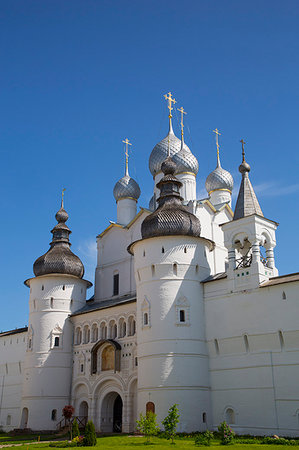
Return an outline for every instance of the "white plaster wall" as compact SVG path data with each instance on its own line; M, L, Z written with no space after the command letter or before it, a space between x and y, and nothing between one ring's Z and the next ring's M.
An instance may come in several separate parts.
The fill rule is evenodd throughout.
M193 173L181 173L176 175L177 179L182 183L182 187L180 189L180 194L184 201L196 200L196 177Z
M159 422L166 416L169 406L178 402L181 416L180 430L192 431L205 428L204 423L199 424L198 413L198 405L211 418L209 391L208 359L205 338L205 326L202 289L199 281L211 274L206 256L208 252L205 240L184 236L169 236L143 240L135 244L133 248L135 259L135 272L137 287L137 333L138 355L138 412L145 412L146 402L151 401L155 403ZM186 313L188 320L185 324L179 324L176 304L182 299L186 299ZM147 307L149 315L149 326L143 326L143 314ZM173 264L177 263L177 275L174 274Z
M137 208L137 201L131 198L126 198L118 200L117 205L117 223L122 225L126 225L130 223L134 218L136 216Z
M298 317L299 311L298 282L291 282L265 288L251 289L234 293L228 291L229 284L227 279L204 284L207 335L210 357L210 365L214 423L215 428L225 417L225 410L229 407L236 411L236 422L232 427L240 433L292 435L299 435L298 413L299 409L299 388L298 384L299 368L299 334ZM219 355L216 351L215 339L218 339ZM244 335L248 336L246 345ZM283 300L283 291L287 297Z
M22 391L22 375L24 364L24 358L26 347L26 339L27 333L23 332L0 337L0 426L5 432L19 427L20 415L20 407ZM7 422L7 417L11 416L10 426Z
M56 428L56 421L51 421L51 413L53 409L57 409L57 416L61 415L62 408L69 403L70 397L71 381L72 325L69 319L70 313L84 306L88 282L79 278L66 275L48 275L29 279L30 291L29 310L30 308L28 332L29 336L32 329L32 349L30 350L27 342L27 348L24 366L22 400L22 408L29 408L29 418L27 427L37 430L47 430ZM54 331L59 333L61 329L59 348L54 347Z

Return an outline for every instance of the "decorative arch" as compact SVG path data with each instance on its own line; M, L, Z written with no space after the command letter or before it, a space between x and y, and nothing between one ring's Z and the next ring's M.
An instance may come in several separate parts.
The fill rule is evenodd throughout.
M94 374L98 373L99 368L98 367L98 359L99 353L102 349L103 346L108 344L112 346L114 350L114 372L119 371L120 371L121 352L121 348L120 344L112 339L102 339L95 344L91 350L91 373Z

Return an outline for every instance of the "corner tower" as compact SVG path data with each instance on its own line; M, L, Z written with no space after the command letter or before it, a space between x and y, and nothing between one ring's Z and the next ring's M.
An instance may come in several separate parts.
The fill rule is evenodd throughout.
M205 339L203 292L200 281L210 274L210 252L214 247L214 243L200 236L201 228L199 220L183 206L180 194L181 182L174 176L177 166L170 156L163 163L161 167L164 176L156 186L160 191L157 209L142 222L142 239L131 244L128 251L134 255L134 264L137 292L137 334L138 356L138 413L154 409L160 421L166 416L168 408L174 403L178 403L181 416L180 423L181 431L204 430L208 421L211 425L210 387L208 365L208 355Z
M25 285L30 288L28 333L24 369L20 428L32 428L36 430L47 430L56 429L57 422L61 419L61 412L63 407L70 402L71 375L72 369L72 351L73 333L69 315L84 306L86 299L86 290L93 284L83 279L84 269L82 262L70 249L69 236L71 232L66 223L68 215L64 208L62 195L61 207L56 215L57 224L51 231L53 236L49 251L36 260L33 267L35 277L25 281Z

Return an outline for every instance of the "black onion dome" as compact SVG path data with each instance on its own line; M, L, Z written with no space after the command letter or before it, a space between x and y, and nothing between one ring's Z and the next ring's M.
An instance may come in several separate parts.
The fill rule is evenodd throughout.
M55 216L58 223L51 231L53 238L50 244L50 250L36 260L33 266L34 276L38 276L50 274L64 274L71 275L82 278L84 274L84 266L80 259L70 249L69 234L70 236L71 231L65 223L69 216L62 206Z
M176 171L176 165L172 158L168 157L161 166L164 176L157 185L160 190L160 196L157 201L159 205L155 211L144 219L141 228L142 238L146 238L169 235L185 235L199 237L201 230L200 220L193 214L188 211L187 208L182 205L182 198L179 191L182 184L174 175Z

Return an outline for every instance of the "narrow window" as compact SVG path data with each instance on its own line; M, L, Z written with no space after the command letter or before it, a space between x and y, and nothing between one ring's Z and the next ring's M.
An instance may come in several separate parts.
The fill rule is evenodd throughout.
M283 334L281 330L279 330L279 338L281 349L282 351L284 347L284 339Z
M245 350L248 354L249 351L249 347L248 336L246 335L244 335L244 338Z
M187 253L187 249L188 248L184 247L184 253Z
M207 413L203 412L202 417L202 422L205 423L206 423L206 414Z
M226 411L226 422L229 424L235 424L235 413L233 409L232 408L228 408Z
M165 253L165 250L163 246L162 249L162 253Z
M135 365L137 368L138 364L138 360L136 356L135 358Z
M50 308L53 309L54 304L54 300L53 297L51 297L50 302Z
M151 266L152 276L156 275L155 274L155 265L153 265Z
M7 416L6 425L11 425L11 415L9 415Z
M282 299L285 300L287 299L286 294L283 290L282 295Z
M57 419L57 410L55 409L53 409L51 413L51 419L52 421L56 421Z
M57 335L54 340L54 347L59 347L59 338Z
M217 339L214 339L215 350L217 355L219 355L219 344Z
M34 299L33 304L34 309L36 309L36 299L35 301Z
M179 318L180 322L185 322L185 310L180 310L179 313Z
M113 295L118 295L119 293L119 274L117 273L118 274L114 274L113 279Z
M32 345L32 340L30 337L28 345L29 349L31 349Z
M146 405L146 413L151 412L154 414L155 412L155 404L152 402L147 402Z
M84 371L84 365L82 364L81 363L80 368L81 373L85 372Z
M143 252L143 257L145 257L145 249Z
M143 323L144 325L148 325L148 313L144 313L143 320L144 318Z
M195 268L195 272L198 273L199 269L198 263Z
M177 275L177 264L175 264L177 263L173 264L173 271L174 275L178 276Z
M43 292L44 288L44 285L42 285L41 289Z
M141 281L140 271L138 270L137 269L138 280Z
M62 289L65 290L65 285L63 285Z

